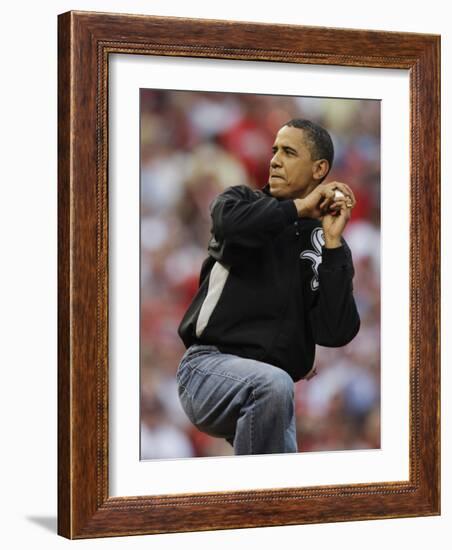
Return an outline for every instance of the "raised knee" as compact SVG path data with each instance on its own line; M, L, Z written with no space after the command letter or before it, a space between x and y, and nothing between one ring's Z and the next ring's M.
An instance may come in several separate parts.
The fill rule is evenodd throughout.
M260 389L266 393L270 393L279 399L292 398L294 393L294 384L292 379L289 374L281 369L275 367L267 371L261 379L261 385Z
M282 396L292 398L294 394L294 383L292 379L288 373L282 370L280 370L275 378L275 382L274 383L275 387L275 391L276 391Z

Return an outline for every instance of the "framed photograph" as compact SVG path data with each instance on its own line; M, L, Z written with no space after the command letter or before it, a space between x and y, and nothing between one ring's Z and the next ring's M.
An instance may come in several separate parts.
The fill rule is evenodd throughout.
M440 514L440 291L439 36L433 35L68 11L59 16L58 113L58 293L58 533L70 539L434 515ZM250 269L234 267L239 252L218 242L217 207L233 192L281 206L279 234L303 235L301 220L323 220L309 229L309 242L297 251L297 263L305 276L303 301L324 284L320 259L324 248L350 248L354 265L351 303L359 315L359 328L352 314L338 318L333 334L343 329L345 336L316 336L315 359L307 343L302 353L292 350L288 334L296 334L298 317L287 316L282 330L263 322L255 332L253 308L261 303L257 288L267 273L275 292L266 292L272 310L292 286L268 271L284 257L275 244L273 257L250 248L249 255L260 270L249 275L257 283L228 299L234 270L243 282ZM268 420L267 447L258 447L264 438L243 438L236 424L208 424L193 400L192 372L207 374L199 358L208 352L268 362L292 388L290 433L279 446L276 419ZM302 134L329 209L316 216L299 198L309 193L287 194L282 183L292 185L290 155L300 153L290 140ZM234 311L236 331L220 322L221 295ZM331 228L324 220L346 220L342 243L336 245ZM324 267L339 265L337 249L323 255ZM334 148L314 157L319 135ZM270 340L275 344L264 352L253 351ZM252 222L250 212L233 220ZM278 272L282 278L292 270L283 268ZM250 423L256 435L259 418ZM209 392L220 386L216 379Z

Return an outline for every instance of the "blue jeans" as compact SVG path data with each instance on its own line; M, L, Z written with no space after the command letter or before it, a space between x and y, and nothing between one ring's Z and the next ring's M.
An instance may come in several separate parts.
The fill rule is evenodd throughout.
M179 396L182 406L191 422L200 430L212 436L226 439L233 446L235 455L297 452L296 430L294 408L294 382L288 373L278 367L258 361L220 352L216 346L193 344L185 353L180 362L176 376Z

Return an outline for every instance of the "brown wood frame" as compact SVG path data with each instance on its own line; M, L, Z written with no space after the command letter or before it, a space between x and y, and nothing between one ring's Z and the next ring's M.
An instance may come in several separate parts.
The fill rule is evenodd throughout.
M69 12L59 16L58 54L58 369L58 533L71 538L209 530L400 517L436 515L440 513L440 301L440 157L440 37L435 35L235 22L83 12ZM410 438L409 481L262 490L133 497L109 497L108 490L108 75L109 55L115 53L177 56L407 69L410 75L410 197L397 197L410 202Z

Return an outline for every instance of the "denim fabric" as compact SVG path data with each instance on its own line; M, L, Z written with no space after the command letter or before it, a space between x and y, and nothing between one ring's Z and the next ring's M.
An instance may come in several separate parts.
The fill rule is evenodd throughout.
M288 373L273 365L220 352L216 346L194 344L185 353L180 362L176 376L181 404L191 422L200 430L212 436L226 439L233 446L235 455L297 452L296 431L294 408L294 382Z

